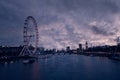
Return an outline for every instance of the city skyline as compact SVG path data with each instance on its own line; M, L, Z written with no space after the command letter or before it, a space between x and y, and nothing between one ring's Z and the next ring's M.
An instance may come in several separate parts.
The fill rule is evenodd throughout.
M36 20L38 25L39 33L39 46L41 46L47 48L55 48L59 49L64 48L68 46L70 46L73 48L77 48L79 43L80 43L84 44L87 40L89 44L96 45L112 45L116 44L116 37L119 36L120 32L120 4L119 6L120 1L118 0L90 0L92 1L86 0L37 0L30 0L26 1L22 0L18 1L14 0L11 1L7 0L1 0L0 3L0 11L1 9L0 16L0 33L1 31L0 38L0 45L11 45L9 46L18 45L22 45L23 43L23 31L24 21L27 16L33 16Z

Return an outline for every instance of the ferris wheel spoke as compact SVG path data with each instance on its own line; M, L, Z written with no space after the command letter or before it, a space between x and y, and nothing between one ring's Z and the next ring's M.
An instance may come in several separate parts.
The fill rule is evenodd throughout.
M24 42L24 46L21 52L20 51L20 56L23 55L30 55L37 54L34 52L36 52L38 45L39 40L39 36L38 33L39 35L38 30L37 23L35 19L31 16L28 16L25 21L24 25L23 29L24 27L23 34ZM32 49L31 51L29 47L31 46L31 43L30 42L34 43L34 46L32 45L34 47L33 51ZM33 24L33 26L27 26L30 24L30 20ZM34 38L34 42L32 42L31 38ZM29 29L30 27L34 28L30 30ZM33 33L35 34L30 34Z

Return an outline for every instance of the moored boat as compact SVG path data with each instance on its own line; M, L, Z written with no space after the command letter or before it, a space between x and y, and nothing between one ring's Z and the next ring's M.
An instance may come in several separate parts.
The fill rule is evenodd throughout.
M36 61L33 59L25 59L27 60L23 60L24 65L25 64L34 63Z

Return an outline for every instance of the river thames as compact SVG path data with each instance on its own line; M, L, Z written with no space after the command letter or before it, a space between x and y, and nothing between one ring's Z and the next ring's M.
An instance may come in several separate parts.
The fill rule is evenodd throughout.
M41 58L36 61L35 63L31 64L24 64L21 62L16 62L9 64L0 64L0 80L120 80L120 61L117 61L111 60L105 57L94 57L79 55L75 55L71 54L73 55L54 55L48 58L42 59Z

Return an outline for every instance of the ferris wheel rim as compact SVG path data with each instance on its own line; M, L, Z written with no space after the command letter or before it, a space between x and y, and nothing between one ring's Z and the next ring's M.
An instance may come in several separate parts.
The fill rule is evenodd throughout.
M33 53L35 53L35 52L38 47L39 37L38 32L38 28L36 20L35 21L34 17L30 16L28 16L25 21L24 28L24 34L23 32L24 38L24 43L26 47L27 45L27 48L30 44L27 37L31 35L26 34L28 33L27 29L29 26L28 27L29 21L33 21L32 22L34 26L32 27L34 27L35 35L34 34L35 38L35 43L34 41L35 44Z

